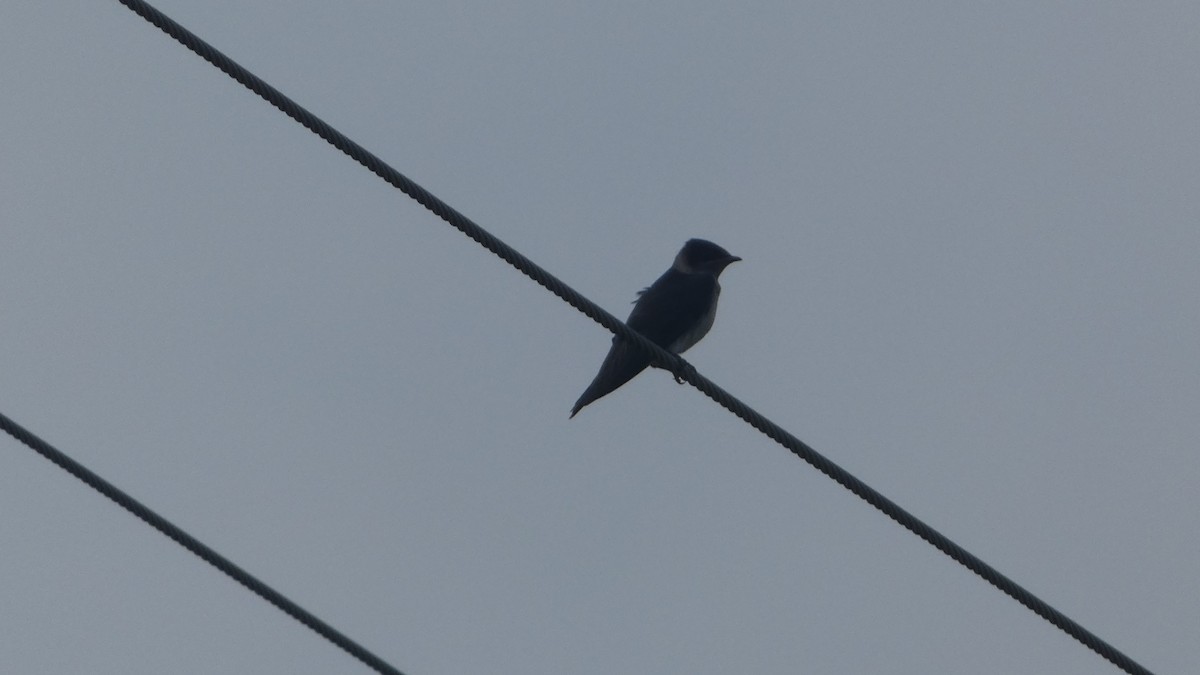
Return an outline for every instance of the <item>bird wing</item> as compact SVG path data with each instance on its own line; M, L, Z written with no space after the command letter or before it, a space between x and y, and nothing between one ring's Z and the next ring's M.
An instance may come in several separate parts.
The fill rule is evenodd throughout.
M714 276L706 274L686 274L670 269L650 287L642 291L627 321L629 326L666 350L688 332L692 331L711 309L714 296L717 291L717 281Z
M717 287L715 277L703 274L686 274L670 269L649 287L641 292L626 323L633 329L660 346L666 349L694 328L709 311ZM572 408L571 418L585 406L620 387L649 366L652 359L640 349L619 337L614 337L612 345L597 375Z

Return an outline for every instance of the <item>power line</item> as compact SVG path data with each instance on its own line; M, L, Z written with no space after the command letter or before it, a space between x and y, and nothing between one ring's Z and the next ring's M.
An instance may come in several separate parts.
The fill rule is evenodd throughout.
M911 531L1031 610L1123 670L1134 675L1149 675L1149 671L1124 654L890 500L700 374L682 358L664 350L630 329L615 317L418 185L147 3L141 0L119 0L127 7L373 172L605 328L638 346L715 401Z
M0 428L25 445L68 472L239 583L376 671L385 675L403 675L400 671L298 605L129 495L4 415L0 412Z

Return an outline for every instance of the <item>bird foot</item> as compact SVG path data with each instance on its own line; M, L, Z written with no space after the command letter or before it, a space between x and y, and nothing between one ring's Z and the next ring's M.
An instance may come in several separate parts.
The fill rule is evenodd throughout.
M685 383L685 377L695 377L697 373L696 369L690 364L681 360L677 367L672 369L673 376L676 382L681 385Z

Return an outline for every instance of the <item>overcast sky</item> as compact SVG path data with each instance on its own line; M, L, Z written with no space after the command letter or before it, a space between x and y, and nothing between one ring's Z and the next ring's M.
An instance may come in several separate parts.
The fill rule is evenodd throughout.
M252 2L159 0L158 7L621 318L689 237L707 237L745 259L727 270L715 328L687 358L718 383L1156 673L1200 671L1200 79L1200 4L1107 2L893 3ZM668 374L649 372L567 420L610 343L606 332L115 2L6 2L0 13L0 409L410 675L510 674L943 673L1092 675L1116 669ZM0 438L0 659L11 673L365 673L366 668L7 436Z

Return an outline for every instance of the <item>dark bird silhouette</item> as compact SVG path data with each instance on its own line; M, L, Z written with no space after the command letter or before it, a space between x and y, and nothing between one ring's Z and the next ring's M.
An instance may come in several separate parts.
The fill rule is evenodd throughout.
M703 239L690 239L680 250L670 268L649 287L642 290L626 323L632 329L661 347L676 354L682 354L706 335L713 325L720 289L717 279L726 266L741 259L717 245ZM575 416L582 408L620 387L652 364L651 356L616 335L599 372L571 409L571 417Z

